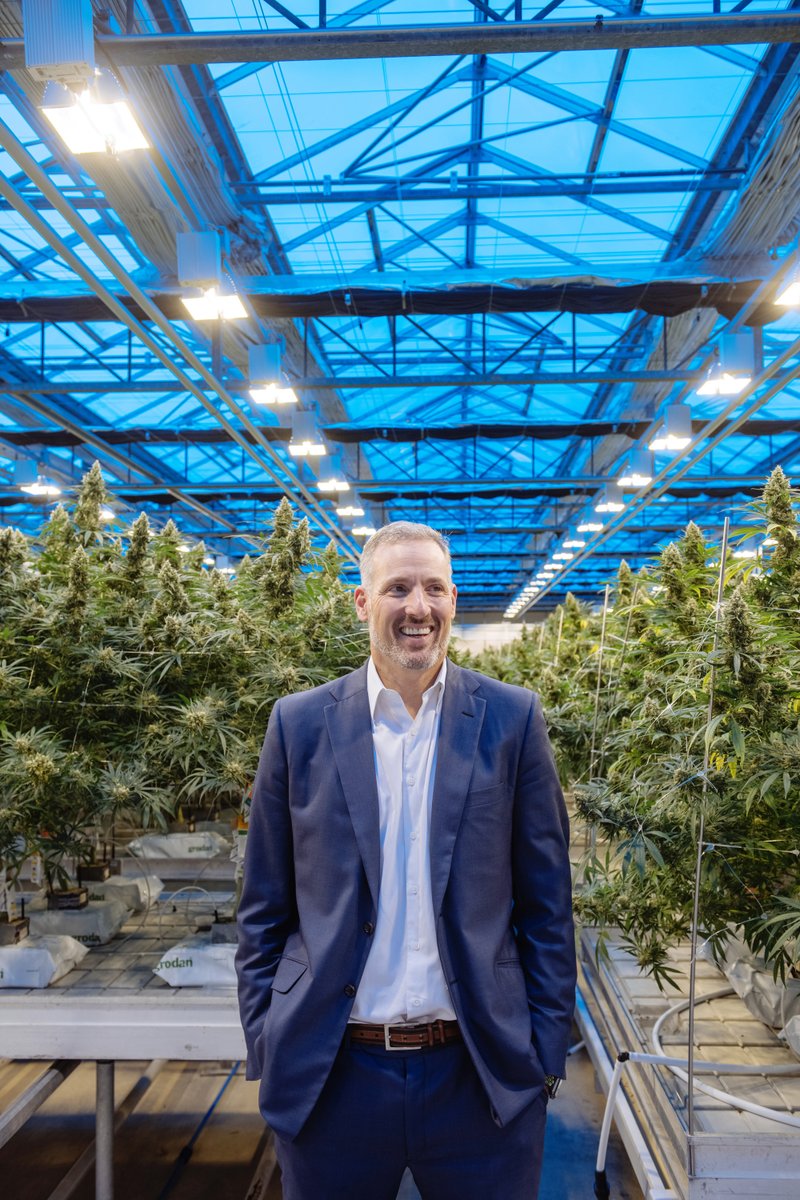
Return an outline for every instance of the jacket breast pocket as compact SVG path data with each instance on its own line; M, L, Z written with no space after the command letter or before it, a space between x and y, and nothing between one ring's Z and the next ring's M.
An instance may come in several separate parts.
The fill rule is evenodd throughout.
M289 992L308 969L308 964L292 958L285 956L280 960L272 985L272 991L284 994Z

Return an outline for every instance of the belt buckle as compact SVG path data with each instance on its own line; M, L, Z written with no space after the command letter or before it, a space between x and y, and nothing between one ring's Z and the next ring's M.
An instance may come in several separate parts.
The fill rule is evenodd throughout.
M385 1024L383 1025L384 1033L384 1045L386 1050L393 1052L422 1050L424 1046L405 1046L401 1045L396 1047L390 1044L390 1033L392 1026Z

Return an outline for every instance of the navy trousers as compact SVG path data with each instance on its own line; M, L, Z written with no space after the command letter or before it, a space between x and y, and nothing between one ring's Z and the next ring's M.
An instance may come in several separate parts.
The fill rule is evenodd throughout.
M343 1046L319 1100L298 1137L291 1142L276 1136L277 1157L282 1171L284 1200L395 1200L405 1168L410 1168L423 1200L536 1200L539 1185L547 1101L544 1092L510 1124L501 1129L492 1118L489 1103L463 1043L419 1051L387 1051L381 1046Z

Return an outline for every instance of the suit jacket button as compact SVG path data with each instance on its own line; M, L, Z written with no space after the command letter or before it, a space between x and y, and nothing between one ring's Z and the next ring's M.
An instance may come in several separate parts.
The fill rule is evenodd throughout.
M356 988L353 984L349 984L345 986L344 990L345 996L352 997L356 995Z
M365 934L369 935L373 934L375 926L372 922L366 921L362 927Z

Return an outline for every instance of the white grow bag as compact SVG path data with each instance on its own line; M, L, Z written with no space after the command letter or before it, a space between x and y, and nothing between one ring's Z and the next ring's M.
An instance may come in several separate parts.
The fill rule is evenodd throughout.
M136 857L146 859L184 859L188 858L201 859L210 859L230 849L230 842L216 831L202 831L193 833L149 834L142 836L130 842L128 848Z
M44 988L61 978L81 962L89 949L72 937L61 935L31 935L19 945L0 947L0 988Z
M234 964L236 945L232 943L213 944L207 935L201 934L189 937L165 951L153 972L172 987L189 986L219 986L235 988L237 982Z
M119 932L128 915L128 907L119 899L110 899L102 901L91 901L84 909L37 911L30 914L30 932L42 935L54 934L67 935L86 946L105 945Z
M104 881L88 882L84 885L89 889L90 903L94 901L117 900L122 902L129 911L142 912L150 908L159 899L164 887L163 882L154 874L130 877L112 876Z

